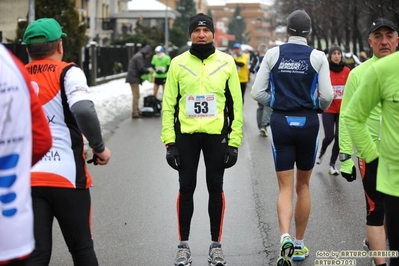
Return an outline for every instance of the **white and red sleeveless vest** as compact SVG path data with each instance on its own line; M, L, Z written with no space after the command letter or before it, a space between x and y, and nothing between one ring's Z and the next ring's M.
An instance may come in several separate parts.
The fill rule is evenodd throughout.
M52 148L47 153L32 169L32 186L85 189L91 186L92 180L85 163L84 146L84 142L83 137L74 117L70 110L67 94L64 85L64 80L68 69L75 65L67 62L43 59L45 60L35 60L25 66L29 72L39 99L42 105L50 127L53 140Z

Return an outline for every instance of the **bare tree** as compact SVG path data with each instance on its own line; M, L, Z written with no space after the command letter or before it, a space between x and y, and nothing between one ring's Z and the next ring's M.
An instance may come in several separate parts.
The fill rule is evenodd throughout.
M288 15L295 10L302 9L308 13L312 20L312 32L308 44L319 49L326 49L332 44L337 44L347 49L351 49L354 53L369 49L367 41L371 23L376 19L382 17L392 20L397 25L399 25L399 0L276 0L275 7L277 14L277 18L281 21L285 22Z

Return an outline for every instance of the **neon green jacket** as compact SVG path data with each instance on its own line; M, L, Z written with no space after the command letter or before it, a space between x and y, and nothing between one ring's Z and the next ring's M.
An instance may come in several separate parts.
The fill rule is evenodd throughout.
M399 67L399 53L396 52L379 60L371 65L362 80L359 87L349 103L349 107L346 116L346 125L360 158L363 158L366 162L370 162L379 156L377 175L377 190L384 193L392 196L399 197L399 158L398 154L399 146L399 80L397 74ZM382 119L381 130L381 138L378 149L367 129L366 122L375 106L381 102Z
M162 129L161 140L166 144L175 142L175 137L177 133L190 134L196 133L219 134L229 134L229 146L236 147L240 146L242 139L243 111L241 89L236 67L232 56L222 52L216 49L214 54L202 61L188 51L172 59L168 73L163 97L162 116Z
M167 76L167 71L170 64L171 59L170 56L165 54L163 57L159 58L157 54L154 54L151 61L151 65L152 65L155 71L156 71L160 70L164 73L157 73L155 72L154 77L157 78L166 78Z
M345 86L345 89L341 104L340 114L339 121L339 143L340 153L353 154L353 146L352 141L349 135L347 127L346 114L347 110L351 109L352 107L349 103L365 75L365 73L371 66L375 62L380 59L374 55L373 57L351 70ZM367 131L371 136L374 142L378 142L379 137L380 133L381 115L381 105L377 104L371 112L366 122L367 126ZM370 90L374 90L371 87Z

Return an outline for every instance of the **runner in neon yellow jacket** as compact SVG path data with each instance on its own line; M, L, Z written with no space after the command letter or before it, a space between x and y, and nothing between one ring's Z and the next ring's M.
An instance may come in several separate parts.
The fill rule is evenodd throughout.
M365 74L359 87L349 103L350 107L347 111L345 116L347 121L346 125L360 158L363 158L367 163L379 157L379 164L377 176L377 190L389 195L399 197L399 158L398 154L399 146L399 80L397 77L397 71L399 67L399 54L395 53L374 63ZM382 107L381 139L378 146L369 132L367 125L367 120L373 110L380 103Z
M378 158L377 183L377 190L384 194L383 198L385 210L385 220L390 250L399 250L399 209L399 158L398 154L399 146L399 81L397 75L399 67L399 53L396 52L374 63L365 74L361 84L349 103L351 107L346 113L346 124L353 142L357 150L359 157L364 159L368 163ZM381 105L382 116L381 131L381 136L378 148L368 131L366 123L371 111L380 103ZM390 265L399 265L399 258L391 258Z
M348 123L346 116L346 112L353 106L349 103L362 80L371 66L380 59L395 52L398 45L398 35L396 26L393 22L383 18L379 18L373 22L370 28L368 41L373 53L373 57L355 68L351 71L347 81L342 103L341 107L339 133L339 140L341 155L341 175L349 181L356 180L356 169L354 166L354 162L351 157L353 152L353 145L346 126ZM385 211L382 193L376 190L378 158L372 161L367 163L358 155L358 165L364 190L366 207L366 229L367 239L365 239L363 244L370 249L375 250L386 250L386 232L384 224L385 216ZM366 121L367 131L375 145L379 144L381 125L381 105L379 102L371 111L369 116ZM374 260L375 265L382 265L387 262L385 257L375 257ZM371 97L369 93L366 94Z
M233 57L218 50L214 53L202 61L188 51L174 58L171 63L168 73L163 99L162 140L165 144L175 142L175 126L178 126L181 133L191 134L196 133L219 134L231 132L229 138L229 146L238 147L241 145L243 120L242 115L242 104L238 103L242 100L239 80ZM197 97L215 97L215 101L209 101L209 110L202 110L204 106L193 106L191 103L196 101L190 100L190 96ZM227 113L230 117L231 129L227 127ZM177 116L177 121L175 124L175 116Z
M166 145L166 160L171 167L178 171L179 189L177 200L178 235L180 240L177 251L174 265L191 265L192 259L189 240L191 221L194 211L194 196L197 180L197 171L201 154L205 164L206 180L209 197L208 202L211 242L209 249L208 258L209 265L227 265L222 251L221 243L225 206L225 197L223 187L225 169L233 166L237 162L238 154L238 148L241 144L243 119L242 110L242 99L238 74L233 57L216 49L213 43L215 31L212 18L202 13L190 17L189 32L192 44L189 50L172 59L168 73L163 97L162 120L162 132L161 139Z

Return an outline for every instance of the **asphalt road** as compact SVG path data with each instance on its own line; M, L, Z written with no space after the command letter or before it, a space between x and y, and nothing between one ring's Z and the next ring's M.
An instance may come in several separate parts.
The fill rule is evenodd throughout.
M93 211L93 234L96 252L100 265L111 266L173 265L177 245L176 200L178 189L178 173L168 166L165 160L165 149L160 140L161 118L134 119L124 119L106 141L112 153L112 159L107 166L89 166L95 183L91 190ZM222 244L229 266L244 265L275 265L278 253L280 237L276 212L276 199L278 191L271 150L271 137L265 138L259 136L256 124L256 102L251 99L248 85L244 107L244 136L243 143L239 150L239 160L234 167L226 170L225 179L226 210ZM362 241L365 236L365 202L360 178L350 184L340 176L329 176L328 171L328 158L332 147L328 148L323 164L315 166L311 181L312 209L304 244L310 249L310 256L303 262L293 265L316 265L318 259L333 259L332 254L344 251L362 251ZM209 222L207 210L207 193L205 183L204 165L201 160L198 175L198 182L195 197L195 210L192 222L190 241L194 266L206 266L208 248L210 243ZM70 255L59 231L57 222L54 228L54 245L51 266L66 266L73 265ZM350 258L344 261L342 265L371 265L369 258ZM293 226L290 234L295 235Z

